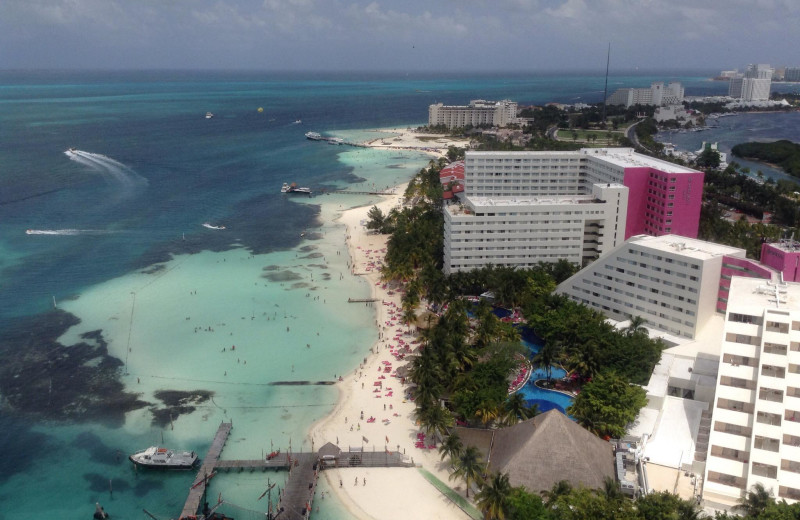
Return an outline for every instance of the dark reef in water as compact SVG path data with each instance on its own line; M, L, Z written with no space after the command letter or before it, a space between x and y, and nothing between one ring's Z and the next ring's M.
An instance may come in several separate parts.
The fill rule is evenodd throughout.
M285 271L270 272L266 272L260 276L272 282L287 282L301 280L304 278L299 274L289 270L283 270Z
M162 402L164 406L163 408L150 408L153 415L152 425L160 427L164 427L168 425L182 414L188 414L194 412L197 406L211 399L214 394L212 391L204 390L181 391L175 390L161 390L154 393L154 396Z
M297 245L301 239L298 230L313 226L320 213L320 206L309 204L299 204L277 194L270 193L261 195L239 203L232 215L224 218L225 230L210 230L201 227L198 221L198 231L180 236L171 241L154 245L136 261L134 267L138 269L149 268L153 265L168 261L175 255L198 253L202 251L222 252L237 247L242 247L254 254L261 254L288 249ZM271 226L267 231L264 227L271 223L281 223Z
M138 394L126 392L119 378L122 362L108 354L107 344L100 331L87 332L82 337L85 341L67 347L56 341L68 328L81 322L77 317L69 313L56 309L43 314L11 319L3 324L4 335L0 339L0 390L5 408L14 412L33 415L52 420L97 421L113 426L123 425L126 412L148 406L147 402L140 400Z

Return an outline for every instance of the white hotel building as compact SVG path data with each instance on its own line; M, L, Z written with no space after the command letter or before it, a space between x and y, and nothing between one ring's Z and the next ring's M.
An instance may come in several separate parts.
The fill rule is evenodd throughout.
M638 316L645 319L647 328L657 329L679 337L693 339L716 312L724 257L745 258L746 251L741 249L674 235L655 236L639 235L631 238L560 284L556 291L597 310L609 318L619 322Z
M517 122L517 114L518 104L509 100L496 101L472 100L468 106L451 106L440 103L429 106L429 117L428 126L434 126L443 125L449 128L461 128L467 126L474 126L487 125L495 127L504 127Z
M466 152L464 203L444 208L444 272L450 273L478 268L490 264L525 268L562 259L581 265L594 260L633 234L696 233L697 219L692 215L698 212L702 189L690 189L693 181L702 186L702 173L638 154L627 148L608 148L561 152Z
M800 283L773 283L766 280L735 277L731 280L721 351L703 495L704 499L733 504L757 482L772 490L776 498L794 502L800 500Z

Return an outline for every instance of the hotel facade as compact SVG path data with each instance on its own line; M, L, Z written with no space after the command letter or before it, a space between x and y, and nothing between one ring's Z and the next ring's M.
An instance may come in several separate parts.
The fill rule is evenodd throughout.
M673 234L696 237L702 195L703 173L636 153L628 148L591 149L571 152L466 152L464 203L446 206L444 210L444 271L449 273L477 268L490 264L531 268L541 262L555 262L562 259L582 265L596 259L631 236L642 234L658 235Z
M745 250L675 235L655 236L641 235L633 237L559 285L556 292L595 309L615 321L625 321L636 315L645 319L647 327L663 331L678 337L693 339L715 313L719 296L721 274L725 265L733 259L745 260Z
M468 106L445 105L441 103L429 105L429 126L436 126L443 125L449 128L462 128L468 126L478 126L485 125L497 127L504 127L517 122L517 103L509 100L496 101L472 100Z
M761 483L779 499L796 502L800 496L800 284L734 277L730 286L730 297L725 318L708 454L705 471L703 499L730 504L734 503L756 483Z

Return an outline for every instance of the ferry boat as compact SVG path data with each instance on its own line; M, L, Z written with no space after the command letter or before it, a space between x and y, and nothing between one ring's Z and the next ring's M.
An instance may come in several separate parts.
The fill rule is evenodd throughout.
M299 193L311 195L312 192L310 188L306 187L299 187L294 183L290 184L284 183L281 189L281 193Z
M139 451L129 456L129 460L138 466L147 468L170 469L191 469L198 460L197 454L194 452L180 451L180 452L165 448L153 446L143 450Z
M316 132L310 132L312 131L305 133L305 137L308 139L313 140L321 140L323 139L322 135Z

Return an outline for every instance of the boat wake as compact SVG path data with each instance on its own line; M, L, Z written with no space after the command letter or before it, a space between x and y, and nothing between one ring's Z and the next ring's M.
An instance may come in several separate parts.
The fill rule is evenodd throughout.
M148 183L146 179L127 166L120 162L101 154L97 154L71 148L64 152L70 159L85 166L93 171L109 176L119 183L129 187L146 186Z
M27 229L25 234L32 235L56 235L65 236L88 235L103 235L116 233L114 231L87 229L61 229L49 230Z
M202 224L203 227L214 230L225 230L226 228L225 226L219 225L213 225L207 222Z

